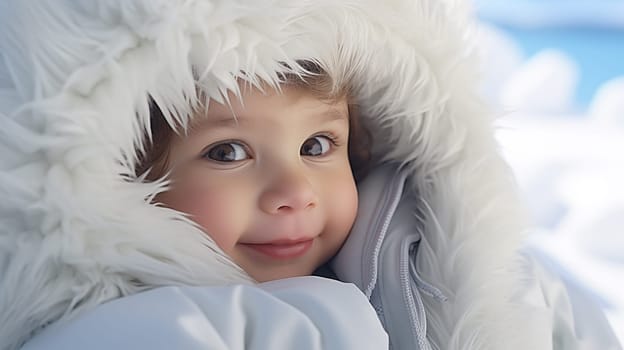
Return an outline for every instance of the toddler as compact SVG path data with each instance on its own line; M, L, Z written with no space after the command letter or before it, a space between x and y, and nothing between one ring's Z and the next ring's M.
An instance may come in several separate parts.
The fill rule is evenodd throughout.
M241 83L241 99L231 93L227 100L232 104L221 104L211 100L206 111L198 111L188 130L177 133L169 126L157 106L152 105L151 131L154 141L148 145L143 162L138 168L138 174L149 170L148 179L157 179L167 174L171 182L170 189L157 195L154 201L188 214L216 243L230 257L257 281L263 282L281 278L309 275L337 252L351 230L357 209L357 190L351 163L363 165L367 151L363 147L365 133L351 113L347 86L335 87L325 72L312 62L299 62L309 74L306 78L287 74L278 90L267 86L253 87Z
M470 12L464 2L453 0L257 0L1 0L0 9L0 349L384 349L620 349L604 318L587 297L560 279L522 248L525 226L513 176L497 150L490 111L478 96L479 78L471 37Z

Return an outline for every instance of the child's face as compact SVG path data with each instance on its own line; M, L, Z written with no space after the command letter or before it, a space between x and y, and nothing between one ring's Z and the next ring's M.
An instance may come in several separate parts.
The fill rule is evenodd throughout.
M259 282L288 277L308 275L337 252L346 238L353 224L357 209L357 193L348 158L349 115L346 99L326 102L299 88L285 87L281 94L274 91L264 94L249 87L243 94L243 106L233 97L232 108L212 102L205 117L200 117L187 136L176 138L172 143L169 155L172 189L156 198L159 202L190 215L236 263Z

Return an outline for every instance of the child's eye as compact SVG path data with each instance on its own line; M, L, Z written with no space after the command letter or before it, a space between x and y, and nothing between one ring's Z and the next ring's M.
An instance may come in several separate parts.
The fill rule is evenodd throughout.
M332 141L329 137L325 136L315 136L306 140L301 147L300 154L306 156L320 156L326 154L331 149Z
M219 162L230 162L241 161L250 158L244 146L238 143L232 142L224 142L226 143L221 143L214 146L209 149L204 153L203 157L212 160Z

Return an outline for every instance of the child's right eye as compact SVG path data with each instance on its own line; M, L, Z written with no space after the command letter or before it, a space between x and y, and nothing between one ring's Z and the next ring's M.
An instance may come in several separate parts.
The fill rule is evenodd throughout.
M211 147L204 153L202 157L208 159L219 162L232 162L245 160L250 158L244 146L238 143L234 142L226 142L215 145Z

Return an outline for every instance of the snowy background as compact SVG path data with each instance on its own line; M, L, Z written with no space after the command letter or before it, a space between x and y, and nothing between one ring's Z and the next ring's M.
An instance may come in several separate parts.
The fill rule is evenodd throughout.
M557 264L566 278L582 286L595 297L607 315L620 341L624 344L624 0L476 0L478 15L482 22L479 31L486 83L483 87L484 95L501 110L498 137L504 154L516 172L533 220L532 246L545 254Z

